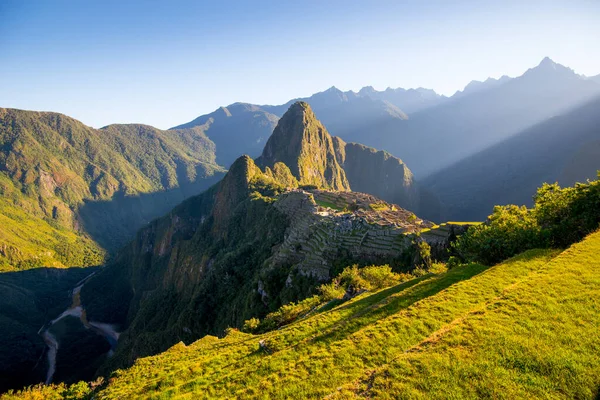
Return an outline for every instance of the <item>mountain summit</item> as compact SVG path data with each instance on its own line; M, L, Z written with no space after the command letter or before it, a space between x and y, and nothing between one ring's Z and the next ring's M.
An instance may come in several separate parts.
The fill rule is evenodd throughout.
M337 190L350 190L350 186L343 170L336 159L333 141L331 136L314 114L308 103L300 101L292 105L280 120L257 162L262 167L274 167L275 163L282 162L287 165L300 184L310 185Z

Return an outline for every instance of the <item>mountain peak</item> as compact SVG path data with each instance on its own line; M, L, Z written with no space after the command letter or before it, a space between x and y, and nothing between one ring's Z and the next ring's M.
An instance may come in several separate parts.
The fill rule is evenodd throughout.
M559 65L550 58L551 57L546 56L546 57L542 59L543 60L539 63L538 67L546 66L555 68L555 67Z
M367 95L375 93L376 91L373 86L366 86L362 88L361 88L359 92L357 92L361 95Z
M262 168L268 167L273 168L277 162L281 162L288 166L291 172L301 185L314 185L318 187L339 190L349 190L349 185L344 171L337 162L332 138L322 124L317 119L308 103L301 100L292 104L287 112L283 115L266 144L262 154L257 160L257 164Z

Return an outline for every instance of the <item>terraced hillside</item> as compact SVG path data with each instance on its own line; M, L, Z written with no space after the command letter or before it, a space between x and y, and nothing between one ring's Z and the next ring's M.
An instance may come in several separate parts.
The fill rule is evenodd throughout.
M366 292L345 303L325 304L308 316L278 330L258 335L246 334L232 329L223 339L207 336L187 346L181 343L159 355L138 360L132 368L117 372L107 385L95 395L99 399L153 398L395 398L596 398L600 384L600 339L597 328L600 324L600 261L597 257L600 247L600 231L562 252L551 250L532 250L490 268L475 264L464 265L437 275L430 274L375 292ZM63 386L43 389L48 393L66 392ZM37 389L19 396L32 396ZM20 398L8 394L3 399Z

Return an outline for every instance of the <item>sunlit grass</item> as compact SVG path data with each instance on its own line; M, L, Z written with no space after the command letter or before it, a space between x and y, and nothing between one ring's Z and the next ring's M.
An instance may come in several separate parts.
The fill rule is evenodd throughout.
M429 274L376 292L367 292L345 303L335 303L278 330L254 336L231 329L223 340L209 336L187 346L180 344L159 355L138 360L133 367L116 373L109 385L95 396L99 399L155 398L163 399L228 398L353 398L594 398L600 385L600 302L600 233L596 233L562 253L555 250L532 250L491 268L476 264L464 265L436 275Z

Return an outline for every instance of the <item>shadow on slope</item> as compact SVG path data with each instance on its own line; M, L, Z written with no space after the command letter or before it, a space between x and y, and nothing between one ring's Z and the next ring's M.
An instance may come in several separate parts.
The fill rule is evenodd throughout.
M600 159L596 157L600 152L598 145L600 138L600 96L584 105L536 125L502 142L465 159L422 181L422 185L439 197L443 204L443 219L458 220L480 220L485 219L495 204L503 204L532 205L532 198L539 186L545 182L557 182L566 187L596 177L596 172L600 167ZM425 209L424 217L431 217Z
M9 389L15 389L40 382L44 380L47 367L46 355L46 346L42 338L38 334L38 330L50 320L62 313L71 303L71 290L80 281L98 268L40 268L15 272L0 273L0 329L2 333L2 346L0 346L0 393Z
M110 252L114 252L134 238L136 232L151 221L167 213L176 206L188 198L201 193L220 180L224 174L216 173L211 177L203 178L193 183L169 190L132 196L126 196L120 191L110 200L86 200L78 210L78 218L84 231L101 246Z

